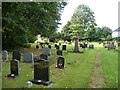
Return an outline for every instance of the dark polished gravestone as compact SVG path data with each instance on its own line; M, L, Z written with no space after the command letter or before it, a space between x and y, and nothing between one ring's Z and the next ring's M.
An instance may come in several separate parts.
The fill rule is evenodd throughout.
M87 46L89 45L85 44L85 48L89 47Z
M21 57L21 55L20 51L16 50L14 50L12 54L12 60L16 59L20 61Z
M92 43L90 46L89 44L89 49L94 49L94 45Z
M10 61L10 69L11 73L7 76L10 77L15 78L15 77L20 75L19 62L18 60L14 59Z
M64 65L65 61L63 57L61 55L59 58L58 56L56 68L64 68Z
M39 47L39 45L36 45L36 49L40 48Z
M49 63L49 61L43 60L44 59L40 59L34 62L34 79L30 81L33 83L38 84L48 85L47 86L51 84L52 82L50 80L50 73L49 66L50 68Z
M66 45L62 45L62 50L66 50Z
M56 47L56 48L58 51L60 47L59 46L58 44Z
M55 49L58 45L56 44L54 44Z
M41 54L40 57L40 59L43 59L48 60L48 56L45 54Z
M47 47L51 49L51 45L47 45L49 46Z
M57 50L57 55L58 55L62 56L63 54L62 55L62 50Z
M86 48L85 43L84 45L83 43L82 48Z
M84 46L82 45L84 44L80 44L80 47Z

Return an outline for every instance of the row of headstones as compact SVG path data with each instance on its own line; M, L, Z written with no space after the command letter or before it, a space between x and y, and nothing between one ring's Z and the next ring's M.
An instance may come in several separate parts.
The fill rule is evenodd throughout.
M34 63L34 78L35 79L31 80L31 82L36 83L47 85L49 85L51 82L49 76L50 78L49 73L49 66L48 55L44 54L42 54L41 53L40 58L39 60L35 60ZM10 69L11 73L7 76L10 77L16 78L14 77L19 76L20 76L19 65L19 61L21 60L13 59L10 61ZM55 65L59 68L64 68L64 58L62 56L62 50L57 50L57 55L59 55L58 59L57 60L57 65Z
M29 52L25 52L27 53L23 53L23 62L30 63L31 63L35 60L34 59L33 53ZM12 54L12 59L16 59L20 61L21 59L21 55L20 51L14 50ZM3 61L7 61L8 59L8 53L5 49L3 52L2 50L2 59ZM42 54L44 54L48 56L50 56L50 48L42 48ZM43 55L39 55L42 57L43 57Z
M47 44L45 43L40 43L40 45L43 49L45 46L45 44L49 46L47 47L51 49L51 44L50 46L48 42ZM66 45L62 45L62 50L66 50ZM59 45L55 44L55 48L58 49L59 49ZM37 50L39 47L39 45L36 45ZM60 44L60 46L61 46L61 45Z
M34 79L29 81L31 81L31 82L40 84L47 85L51 84L50 77L50 73L49 66L50 68L49 61L44 59L38 59L40 60L35 60L34 63ZM10 69L11 73L7 76L10 77L15 78L16 76L20 76L20 71L19 67L20 69L19 60L14 59L10 61ZM61 55L57 60L57 67L59 68L63 68L64 66L64 59Z
M23 53L23 62L30 63L32 63L34 59L33 54L34 53L27 52L25 53ZM12 60L15 59L19 60L20 62L21 58L21 54L20 51L16 50L15 49L12 53ZM8 59L8 53L5 49L3 52L2 50L2 59L3 61L7 61Z
M80 47L85 48L87 48L88 46L88 44L80 44ZM89 45L89 49L94 49L94 45L92 44Z
M114 42L106 42L108 43L103 43L104 48L108 48L108 50L115 49L116 45L115 47Z

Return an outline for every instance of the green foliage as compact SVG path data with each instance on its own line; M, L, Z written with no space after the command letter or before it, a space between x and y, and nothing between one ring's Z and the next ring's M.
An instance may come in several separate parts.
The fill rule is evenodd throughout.
M64 7L65 3L53 2L19 2L3 2L2 5L2 15L3 31L2 29L3 37L3 50L5 47L5 49L9 47L10 45L10 48L17 46L18 46L25 43L32 42L34 41L34 37L38 34L39 34L45 37L51 37L49 36L56 32L58 26L57 26L60 19L61 11ZM12 42L12 43L9 42L13 41Z
M75 11L70 22L69 22L63 27L63 31L61 32L63 32L65 37L68 37L74 39L76 37L78 37L82 39L83 38L94 38L94 35L93 35L95 32L95 27L96 25L95 20L94 13L88 6L84 5L79 5L77 9Z
M97 41L102 39L101 38L107 39L111 40L112 38L111 34L112 36L112 30L108 27L105 26L101 28L99 27L97 27L96 30L95 38Z
M112 40L112 35L108 35L107 38L107 40Z
M31 46L31 44L30 43L26 43L25 45L24 43L24 48L30 48Z

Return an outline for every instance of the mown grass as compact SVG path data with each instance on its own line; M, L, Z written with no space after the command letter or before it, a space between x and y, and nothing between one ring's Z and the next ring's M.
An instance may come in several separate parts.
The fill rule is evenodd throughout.
M112 51L108 51L107 49L103 49L101 50L102 56L102 62L104 75L106 80L105 79L106 83L106 86L111 88L112 87L116 87L117 89L118 85L118 52L114 51L110 50Z
M118 60L117 55L117 53L113 51L108 51L105 49L101 47L103 46L96 43L93 44L95 44L95 48L94 50L86 49L84 54L76 53L72 53L64 51L65 65L65 69L61 69L55 68L56 62L56 61L58 57L56 54L56 51L53 44L52 46L51 55L49 59L50 63L50 78L53 83L52 86L49 87L41 85L37 85L33 84L34 85L30 88L89 88L90 86L91 80L91 76L93 72L93 70L95 58L98 48L100 48L100 52L102 53L102 63L105 77L106 83L108 87L115 87L117 86L117 82L115 82L117 79L118 70L116 69L117 67L117 63L116 61ZM23 63L21 60L20 65L20 77L14 79L10 79L5 77L6 76L10 73L10 64L8 60L7 62L3 62L2 75L3 82L2 83L3 88L21 88L25 87L25 83L29 80L32 80L33 78L33 64L29 64ZM41 51L41 49L35 49L35 47L33 47L29 49L27 48L22 49L21 52L33 52L35 56L36 55L40 55ZM68 50L72 50L73 48L73 46L72 45L68 45ZM9 53L9 61L11 58L11 53ZM111 59L114 58L115 60ZM111 76L112 74L112 78Z

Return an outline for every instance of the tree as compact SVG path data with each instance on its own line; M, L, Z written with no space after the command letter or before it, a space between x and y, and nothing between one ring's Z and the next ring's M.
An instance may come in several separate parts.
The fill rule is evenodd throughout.
M107 38L107 40L112 40L112 35L108 35Z
M103 26L102 28L98 27L96 28L96 32L95 37L96 41L98 41L102 39L102 38L107 39L109 35L109 37L110 37L112 33L112 31L109 27Z
M95 23L94 12L86 5L79 5L77 9L75 11L70 21L71 24L70 25L68 21L68 24L63 28L63 32L66 34L68 34L68 33L65 32L69 32L69 35L70 38L74 38L77 37L82 39L83 38L94 38L95 28L95 26L98 24Z
M45 37L49 37L57 31L58 23L60 19L61 12L60 12L64 7L65 3L53 2L40 2L42 3L36 2L11 2L3 2L2 5L2 20L3 26L2 33L3 49L12 48L19 46L17 47L24 45L26 43L30 42L30 38L34 37L38 34L39 34ZM11 42L12 40L12 44Z

